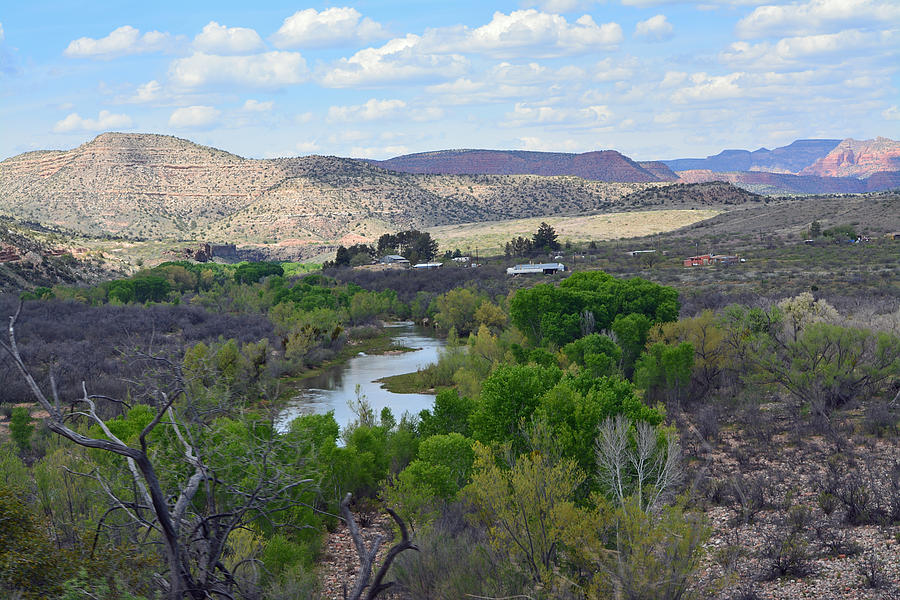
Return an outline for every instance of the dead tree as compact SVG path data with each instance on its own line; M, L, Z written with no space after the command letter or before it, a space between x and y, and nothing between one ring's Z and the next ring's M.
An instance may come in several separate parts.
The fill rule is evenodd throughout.
M109 452L123 457L133 483L130 497L94 473L112 503L111 511L123 512L135 526L148 533L150 543L161 543L167 568L159 577L169 600L221 598L233 599L238 583L223 563L228 537L232 531L266 520L272 521L276 514L298 504L291 500L292 489L309 484L311 479L296 477L298 471L278 460L279 436L254 436L238 456L228 456L230 472L241 472L245 480L239 484L230 482L220 457L198 437L205 425L201 422L181 419L175 410L186 393L183 384L168 393L158 390L155 396L155 415L139 434L137 447L130 446L116 436L98 413L95 402L100 398L89 395L82 383L83 396L71 402L80 410L64 413L55 381L50 377L51 397L47 396L35 380L21 356L16 341L15 328L22 305L10 319L7 342L0 343L23 377L36 401L49 415L45 422L51 431L83 447ZM150 434L165 427L181 449L181 461L188 466L189 475L177 478L163 465L154 463L148 448ZM68 423L80 418L101 429L105 437L91 437L72 428ZM247 472L255 474L252 479L246 477Z
M360 559L360 569L352 589L348 596L347 585L344 586L343 594L344 600L373 600L385 591L393 586L396 582L383 582L393 562L400 553L410 549L418 551L417 547L410 542L406 525L403 521L392 509L388 508L387 512L397 524L401 532L401 541L391 547L370 586L369 582L376 557L384 538L380 535L375 539L370 548L367 548L349 508L351 494L347 493L341 503L341 515L347 524L350 533Z

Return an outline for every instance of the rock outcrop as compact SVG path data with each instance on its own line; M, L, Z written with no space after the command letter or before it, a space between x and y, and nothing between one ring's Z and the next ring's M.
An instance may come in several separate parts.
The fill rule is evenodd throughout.
M900 171L900 142L881 137L871 140L862 141L851 139L846 139L842 141L829 153L801 171L801 175L815 175L825 177L851 177L864 178L882 172L893 172Z

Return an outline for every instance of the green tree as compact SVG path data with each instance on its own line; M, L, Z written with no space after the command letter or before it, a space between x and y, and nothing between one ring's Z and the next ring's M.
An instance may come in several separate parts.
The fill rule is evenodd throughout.
M31 446L31 438L34 428L29 409L25 407L14 407L12 411L10 424L9 426L11 437L21 452L26 452L30 450Z
M812 239L815 239L821 236L822 232L821 224L816 220L811 223L809 229L809 234Z
M524 442L522 435L524 428L530 420L544 393L554 387L562 376L562 372L556 367L547 368L529 365L503 366L497 368L482 384L482 390L477 407L471 418L472 435L475 439L485 443L511 441L516 450L522 450Z
M532 243L535 250L552 251L560 250L560 245L557 239L558 237L553 227L545 222L542 222L533 237Z
M637 386L645 390L647 399L655 402L662 401L668 404L677 406L687 398L692 376L694 359L694 346L686 341L676 345L658 343L654 344L648 351L639 358L635 367L634 380Z
M464 495L478 510L477 514L487 527L492 544L505 552L517 566L529 574L535 583L550 583L566 549L574 541L568 532L573 525L586 519L586 510L578 508L574 502L575 490L582 484L584 477L572 459L555 460L551 452L537 451L499 460L489 446L476 442L474 449L475 459L472 472L472 481L464 490Z

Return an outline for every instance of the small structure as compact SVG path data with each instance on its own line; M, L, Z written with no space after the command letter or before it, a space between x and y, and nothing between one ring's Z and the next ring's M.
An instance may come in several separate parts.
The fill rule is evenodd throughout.
M432 263L419 263L412 266L416 269L427 270L436 269L442 267L444 263L434 262Z
M685 267L706 266L717 264L725 266L742 262L745 261L738 256L733 255L705 254L691 257L684 259L683 264Z
M462 256L458 257L455 257L451 259L453 261L459 263L467 263L471 260L469 256Z
M637 250L629 251L625 254L627 254L631 256L638 256L642 254L654 253L657 251L654 249L650 249L648 250Z
M410 266L410 261L404 257L400 255L387 255L378 260L379 264L387 265Z
M565 265L561 263L541 263L537 264L522 264L507 268L507 275L533 274L553 274L559 271L565 271L566 269Z

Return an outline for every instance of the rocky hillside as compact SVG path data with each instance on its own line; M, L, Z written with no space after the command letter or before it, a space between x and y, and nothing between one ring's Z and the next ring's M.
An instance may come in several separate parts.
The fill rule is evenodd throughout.
M580 154L544 152L491 150L446 150L406 155L372 163L391 170L410 173L451 174L528 174L550 176L571 175L591 180L614 182L637 182L674 181L678 178L669 168L660 163L638 163L613 150L591 152Z
M84 241L79 239L70 232L49 229L38 225L19 222L8 218L0 218L0 292L31 290L35 287L98 281L119 273L120 266L116 260L81 245Z
M878 173L900 171L900 142L881 137L874 140L860 141L846 138L829 153L801 171L800 175L813 175L827 177L849 177L866 178Z
M28 153L0 162L0 214L54 226L64 226L87 235L117 235L140 239L201 239L213 242L276 242L298 244L360 241L400 227L421 227L474 221L598 211L615 206L623 196L654 183L607 183L572 177L549 177L530 175L423 175L389 171L365 161L322 156L254 161L167 135L105 133L73 150ZM643 172L648 180L656 177L617 153L611 153L618 168Z

